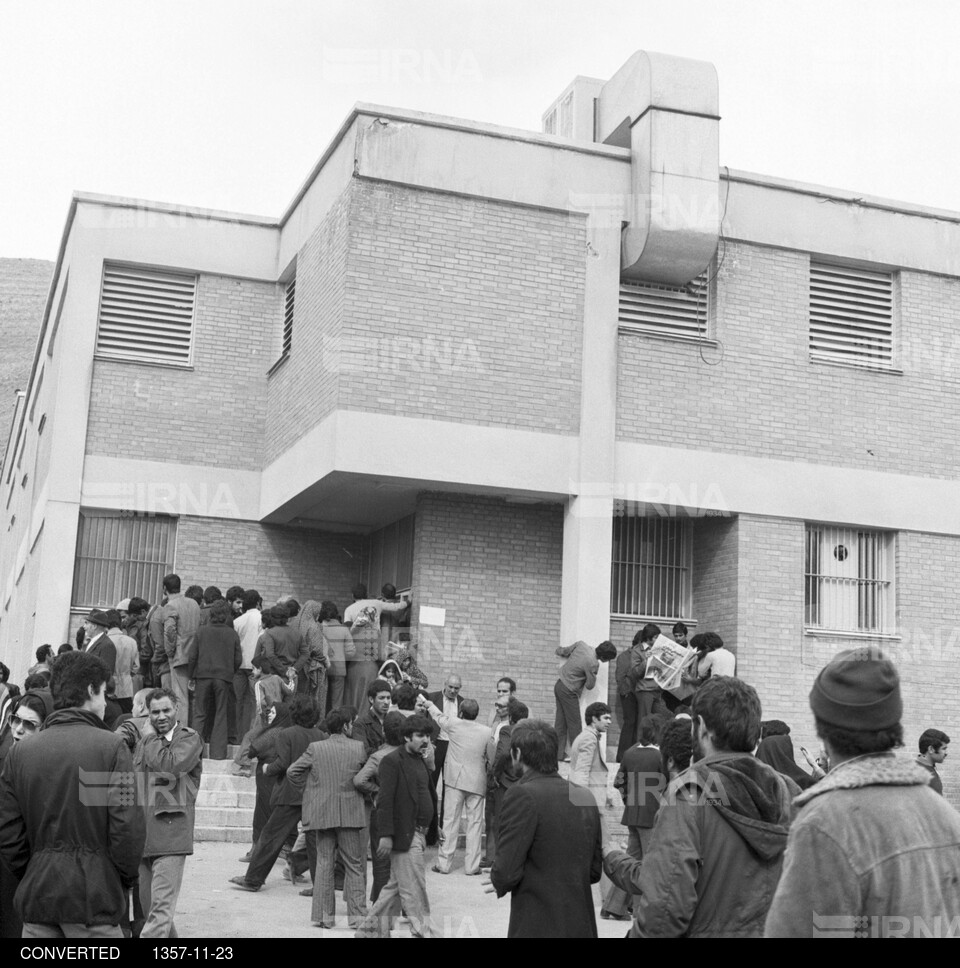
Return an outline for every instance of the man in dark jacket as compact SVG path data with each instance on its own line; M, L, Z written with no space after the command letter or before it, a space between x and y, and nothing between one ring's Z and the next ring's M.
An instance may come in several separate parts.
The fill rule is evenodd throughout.
M203 743L200 734L178 722L176 697L171 690L157 689L148 696L149 719L135 754L134 765L140 776L146 825L146 837L139 877L140 900L146 919L140 938L178 938L173 919L180 890L186 857L193 852L195 806L202 770Z
M491 738L492 749L488 754L488 789L485 810L486 832L485 856L481 861L481 868L489 868L495 855L499 828L499 818L505 793L519 778L520 774L515 771L510 752L510 735L515 724L529 717L529 708L512 694L507 697L498 697L497 704L503 700L507 711L507 721Z
M390 708L392 692L389 682L382 679L375 679L367 688L368 708L356 719L353 729L353 737L364 744L366 758L383 745L383 720Z
M99 609L92 609L83 625L85 636L84 652L100 659L106 667L110 676L114 675L116 669L117 651L114 643L107 634L110 622L106 612Z
M0 855L21 882L14 903L24 923L23 938L113 938L123 936L119 925L127 910L126 890L135 883L144 842L144 816L132 793L132 760L123 739L107 730L102 720L108 671L97 657L80 652L61 655L55 664L51 684L55 710L45 721L44 728L31 742L19 744L7 757L0 781Z
M311 743L327 739L329 734L317 728L318 708L312 697L295 696L290 704L291 718L294 725L281 731L277 739L277 758L272 762L263 764L261 768L266 775L283 778L272 800L273 810L252 850L246 875L233 878L229 881L242 890L258 891L276 862L289 835L296 831L302 815L302 789L295 786L286 778L286 770L302 756Z
M781 871L793 798L800 788L752 756L760 735L761 705L755 689L737 678L720 677L708 680L697 692L692 704L694 763L670 784L660 808L649 851L644 854L642 865L627 853L604 847L604 864L615 883L633 883L634 919L630 937L762 937L764 923Z
M657 745L659 722L656 716L645 716L639 724L639 742L624 753L614 783L621 795L624 806L621 823L628 828L629 835L627 853L639 862L649 847L662 793L668 783L662 770L661 753ZM604 899L600 917L628 920L627 913L631 905L630 894L612 883Z
M383 757L379 770L379 792L377 804L377 823L379 841L375 846L378 856L390 858L390 879L356 933L357 937L389 937L394 920L400 913L402 903L415 937L433 937L435 932L431 922L429 900L427 896L425 858L426 834L434 814L434 805L430 785L430 775L423 758L430 745L432 726L427 718L416 714L406 719L401 730L405 745Z
M194 703L194 725L200 736L205 736L210 714L209 706L213 706L213 722L210 731L210 758L218 760L226 759L229 728L229 699L233 692L233 679L243 660L240 638L230 622L230 608L226 601L218 600L209 607L208 621L200 626L189 650L188 674L190 680L195 682Z
M501 896L512 893L508 937L564 938L597 937L592 885L600 880L602 867L600 814L594 801L577 806L569 783L557 774L559 738L556 730L541 720L522 720L513 727L510 739L512 760L524 770L521 779L506 792L501 809L497 851L485 890Z

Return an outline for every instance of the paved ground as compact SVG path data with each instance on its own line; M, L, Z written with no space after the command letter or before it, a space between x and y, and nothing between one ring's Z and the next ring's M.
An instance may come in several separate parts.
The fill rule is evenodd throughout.
M316 937L352 938L352 932L347 929L342 897L338 895L339 914L344 926L331 932L310 926L311 899L299 896L302 883L295 888L281 877L282 865L277 865L260 892L249 893L234 889L228 882L229 878L245 871L238 860L246 851L246 845L208 842L196 844L196 853L187 862L176 918L177 928L181 938ZM457 864L450 875L433 874L429 869L435 861L436 849L427 853L427 884L434 918L445 937L506 937L509 914L509 899L497 900L494 894L484 894L480 877L466 877L462 870L462 854L458 853ZM628 924L599 919L599 890L595 886L600 937L623 937ZM402 921L395 936L410 936Z

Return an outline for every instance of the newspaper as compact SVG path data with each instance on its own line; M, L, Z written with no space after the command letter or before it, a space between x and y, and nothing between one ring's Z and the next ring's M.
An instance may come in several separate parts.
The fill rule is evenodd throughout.
M647 655L646 677L653 679L662 690L669 692L677 698L683 700L695 692L694 687L682 681L682 674L689 671L690 666L695 662L697 652L694 649L680 645L661 634L654 642Z

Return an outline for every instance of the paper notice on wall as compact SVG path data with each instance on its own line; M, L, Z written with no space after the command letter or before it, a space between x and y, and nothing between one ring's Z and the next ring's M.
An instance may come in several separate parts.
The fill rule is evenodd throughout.
M446 612L445 608L420 606L419 617L419 625L441 627L445 627L445 616Z
M648 653L646 675L655 680L661 689L668 691L678 698L683 699L694 691L692 687L682 682L682 673L688 670L696 656L695 650L678 644L661 634L654 642Z

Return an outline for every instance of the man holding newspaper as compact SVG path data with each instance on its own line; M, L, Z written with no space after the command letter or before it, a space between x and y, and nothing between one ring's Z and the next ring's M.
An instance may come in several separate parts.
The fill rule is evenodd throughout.
M648 623L635 636L633 645L632 671L637 683L638 721L662 709L662 692L667 691L682 702L693 694L695 687L683 681L683 675L696 659L697 650L677 643L664 636L656 624Z

